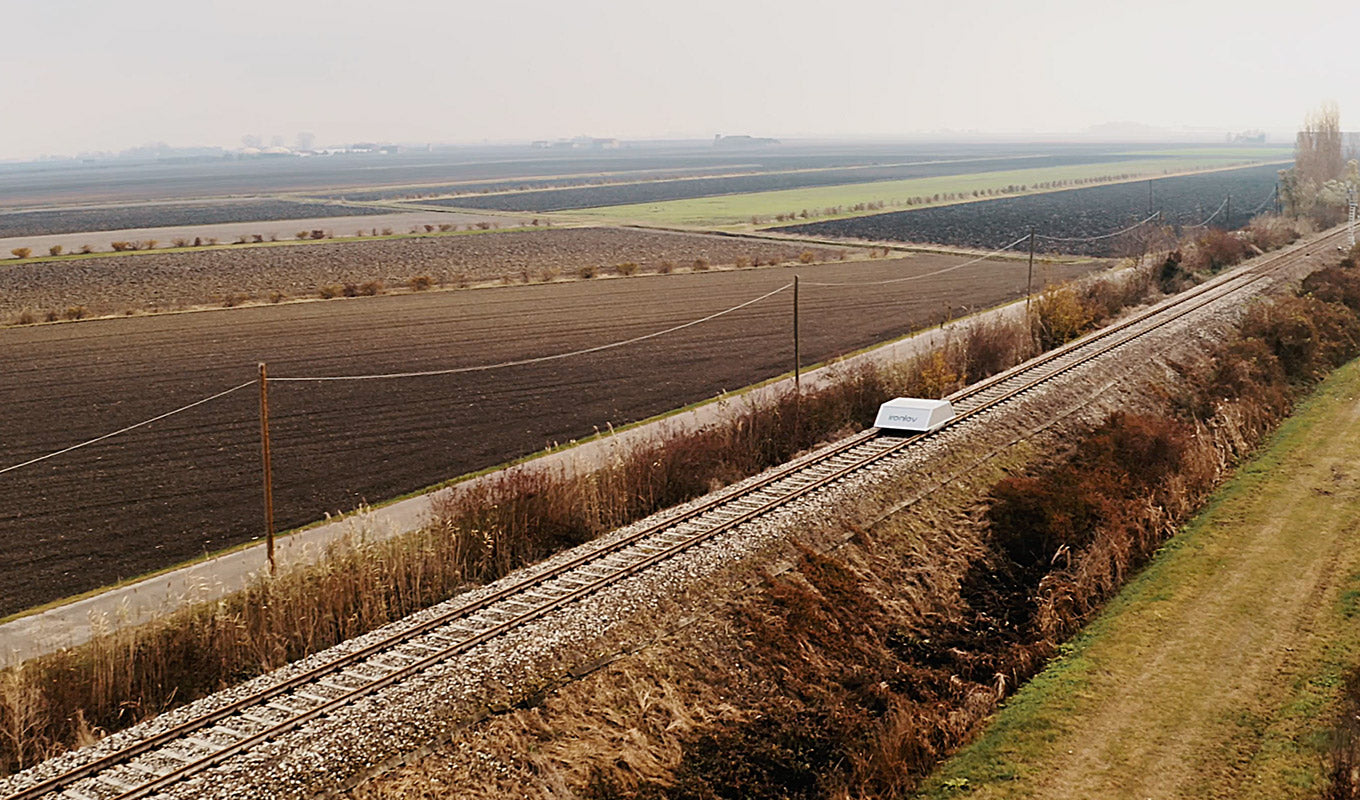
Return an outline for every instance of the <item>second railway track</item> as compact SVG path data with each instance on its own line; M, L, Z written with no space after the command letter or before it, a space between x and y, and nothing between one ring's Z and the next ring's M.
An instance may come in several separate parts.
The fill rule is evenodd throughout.
M592 547L468 603L458 604L428 619L162 731L59 772L24 781L23 774L12 778L2 800L65 798L72 800L128 800L150 797L178 783L359 700L619 582L938 435L939 431L898 438L870 429L798 459L608 543ZM1294 265L1315 248L1329 247L1340 232L1290 249L1153 306L1127 320L1077 340L950 396L958 413L941 431L956 427L1070 371Z

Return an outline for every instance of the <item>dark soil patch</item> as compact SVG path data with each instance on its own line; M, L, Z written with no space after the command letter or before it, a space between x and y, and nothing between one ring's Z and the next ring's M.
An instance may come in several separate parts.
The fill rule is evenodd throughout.
M391 213L390 210L333 204L271 200L250 200L184 204L157 204L96 208L30 211L0 213L0 238L143 228L299 219L334 216L358 216Z
M1232 214L1220 213L1213 221L1213 226L1235 228L1245 225L1255 212L1270 210L1278 167L1272 165L1220 172L1030 195L783 227L777 230L795 233L872 240L937 243L986 248L1002 247L1025 235L1033 227L1038 234L1057 237L1088 237L1105 235L1141 221L1159 209L1165 222L1177 226L1197 224L1213 213L1230 193L1232 197ZM1103 256L1124 255L1141 249L1141 240L1136 233L1085 243L1038 239L1040 250ZM1152 186L1151 206L1149 202L1149 182Z

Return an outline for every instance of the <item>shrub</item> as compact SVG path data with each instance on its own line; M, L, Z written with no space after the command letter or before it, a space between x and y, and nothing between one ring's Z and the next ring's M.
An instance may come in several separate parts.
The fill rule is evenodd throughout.
M539 280L545 283L555 281L561 274L561 269L554 267L549 267L542 270L539 276Z
M323 230L311 230L310 233L310 238L314 240L319 240L327 237L327 233Z
M709 261L705 258L701 257L695 259L692 266L695 271L703 271L709 269Z
M945 350L936 350L919 365L918 369L920 389L917 393L921 396L931 398L941 398L960 387L962 376L954 367L947 358Z
M90 244L82 245L79 252L83 254L89 254L93 252L93 248Z
M1126 504L1148 502L1155 487L1181 468L1193 432L1186 426L1169 418L1116 412L1081 439L1073 455L1063 463L1036 475L1005 478L993 487L986 516L994 545L1023 571L1047 571L1061 551L1077 551L1090 543L1098 527L1122 522Z
M674 262L667 260L662 260L657 268L658 274L668 274L672 273L675 267Z
M1229 232L1216 229L1211 229L1195 241L1193 249L1187 259L1187 265L1191 270L1215 272L1241 262L1251 254L1251 249L1246 240Z
M76 320L83 319L87 313L86 307L79 305L73 305L67 307L62 313L62 317L67 320Z
M31 249L26 247L19 247L11 250L11 254L16 258L21 259L25 259L29 257L31 253Z
M149 239L147 240L143 240L140 244L140 249L150 250L155 249L158 245L160 241L153 239Z
M585 279L590 279L596 277L596 266L582 266L577 271L578 277Z
M174 247L179 248L184 248L189 246L189 239L180 237L173 239L172 243Z
M615 269L619 275L626 276L630 276L634 274L638 271L638 264L631 262L626 262L617 265Z
M303 230L295 233L295 238L298 240L304 240L309 238L311 234L308 230Z
M798 259L799 263L807 264L811 263L817 258L814 252L810 250L804 250L799 254Z
M374 279L363 283L359 287L359 294L366 296L376 296L384 293L385 289L384 284L379 280Z
M1091 316L1091 323L1102 323L1117 314L1123 309L1136 304L1148 296L1152 287L1152 276L1149 270L1141 268L1129 268L1113 275L1096 280L1078 282L1079 292L1079 301Z
M1262 341L1276 357L1287 378L1292 382L1312 381L1344 362L1360 343L1360 322L1348 308L1338 303L1330 303L1314 296L1283 297L1272 302L1255 304L1248 311L1241 324L1242 337Z
M412 276L408 281L408 286L414 291L423 291L431 288L435 282L432 276L428 275Z
M382 236L393 236L393 229L389 227L382 228Z
M1246 233L1248 240L1263 251L1275 250L1298 239L1301 234L1294 221L1280 216L1271 215L1254 217L1246 227Z
M289 297L284 293L277 290L269 292L268 298L271 303L276 304L280 303Z
M735 267L739 268L746 268L751 266L751 259L746 256L738 256L734 263Z
M1194 284L1194 277L1182 266L1183 256L1179 249L1168 254L1158 271L1158 287L1165 294L1172 294L1183 290Z
M343 292L343 287L332 284L319 287L318 292L319 296L323 299L332 299L338 297Z
M47 310L44 315L45 322L54 322L60 319L60 313L55 310Z
M32 311L25 309L16 316L15 320L15 324L22 325L30 325L35 324L37 320Z
M58 244L59 245L52 245L49 249L49 256L58 256L62 254L63 250L63 246Z
M990 321L974 325L969 331L964 347L964 371L967 381L976 381L1003 371L1030 356L1027 343L1022 337L1016 336L1013 328L1001 322Z
M424 231L428 233L435 231L435 226L431 224L423 224Z
M1083 333L1092 320L1092 315L1080 301L1074 288L1067 284L1045 290L1034 299L1031 312L1031 325L1041 350L1047 350L1070 341Z
M1325 302L1342 304L1354 312L1360 313L1360 274L1350 269L1335 267L1328 267L1310 274L1302 282L1300 291ZM1346 258L1350 260L1353 256L1348 254Z

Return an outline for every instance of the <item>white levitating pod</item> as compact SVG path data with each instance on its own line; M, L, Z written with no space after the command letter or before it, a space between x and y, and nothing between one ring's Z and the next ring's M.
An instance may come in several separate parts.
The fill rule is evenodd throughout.
M879 429L890 432L898 431L921 432L935 430L954 418L954 411L951 403L945 400L906 398L896 398L881 405L874 424Z

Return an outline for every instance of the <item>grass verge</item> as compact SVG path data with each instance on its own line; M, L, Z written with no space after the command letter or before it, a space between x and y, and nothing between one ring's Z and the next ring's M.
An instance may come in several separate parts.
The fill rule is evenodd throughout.
M939 768L921 791L921 798L1132 796L1316 797L1324 784L1324 758L1348 673L1360 656L1360 630L1353 625L1360 546L1348 533L1360 526L1360 482L1350 468L1360 457L1360 436L1354 432L1360 391L1360 362L1352 362L1333 374L1274 434L1263 451L1247 463L1209 499L1205 507L1081 633L1060 648L1060 657L1009 700L978 741Z

